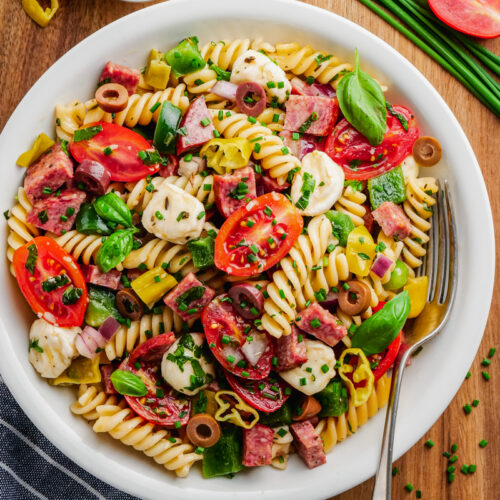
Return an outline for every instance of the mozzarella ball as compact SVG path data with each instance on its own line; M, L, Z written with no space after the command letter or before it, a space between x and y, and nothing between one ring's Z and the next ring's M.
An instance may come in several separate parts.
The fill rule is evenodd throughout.
M334 203L339 199L343 191L345 175L343 169L329 157L326 153L316 150L305 155L302 160L301 170L295 175L291 189L291 198L295 205L304 194L303 186L305 174L309 174L315 182L314 188L309 195L309 201L306 208L300 210L303 215L312 216L319 215L324 213L333 207Z
M419 173L419 166L416 162L413 155L409 155L401 164L405 183L408 183L409 179L418 177Z
M76 338L81 332L80 327L64 328L55 326L42 319L37 319L31 326L29 337L30 345L28 359L41 376L45 378L56 378L64 372L70 365L73 359L79 355L75 345Z
M143 212L142 223L145 229L159 238L165 240L178 244L184 244L188 241L199 237L203 229L203 225L205 221L204 208L203 204L197 199L182 189L164 181L157 189Z
M203 334L199 333L188 333L176 340L165 353L162 358L161 369L162 376L169 385L176 390L184 394L191 396L195 395L203 389L207 387L211 381L215 378L215 373L213 365L205 356L202 346L205 338Z
M320 341L305 339L306 351L308 360L300 366L287 371L279 372L280 376L293 387L304 394L309 395L315 394L323 390L336 373L334 368L336 361L333 349ZM325 364L328 368L328 370L322 368ZM307 371L308 367L311 371Z
M278 102L282 103L286 101L291 91L291 85L284 71L267 56L255 50L248 50L237 58L233 66L230 81L233 83L238 84L250 81L260 84L265 90L270 102L275 96ZM267 87L267 82L272 82L276 85L272 88ZM282 89L278 87L282 85Z

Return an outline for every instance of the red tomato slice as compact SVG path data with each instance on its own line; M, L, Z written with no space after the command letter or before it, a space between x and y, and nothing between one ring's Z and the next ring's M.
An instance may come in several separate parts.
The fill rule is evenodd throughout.
M250 366L245 360L239 347L245 343L247 336L252 335L251 323L235 313L231 305L227 300L227 293L217 297L209 304L204 309L201 317L207 342L214 356L225 369L237 376L251 380L261 380L266 378L270 373L273 354L273 345L270 339L266 349L255 366ZM228 356L234 356L235 351L241 358L242 363L228 361ZM226 341L229 336L230 342L222 343L223 335Z
M13 257L13 264L18 284L24 296L36 315L55 325L62 327L74 327L82 324L88 302L87 287L83 276L79 267L71 255L67 252L53 239L40 235L16 250ZM50 291L43 291L42 283L48 279L65 273L69 279L69 283ZM75 303L66 305L62 301L64 291L71 286L82 290L82 295ZM30 253L30 249L34 244L36 248L36 259L33 274L25 267Z
M429 5L436 16L442 21L453 28L464 33L482 38L494 38L500 36L500 0L429 0Z
M284 195L273 192L258 197L237 210L224 222L216 238L215 245L215 266L229 274L240 276L250 276L265 271L281 260L288 252L302 231L303 225L303 219L297 210Z
M238 379L226 371L225 376L234 391L247 403L256 409L263 412L269 413L278 410L286 401L291 393L289 386L282 379L274 378L270 378L260 381ZM284 394L287 387L289 390L289 394Z
M160 364L163 355L175 340L174 333L170 332L153 338L141 344L119 365L119 369L129 371L141 377L147 388L148 392L145 396L138 397L130 396L124 396L129 406L135 413L153 424L165 427L174 427L178 421L182 425L187 424L190 415L191 403L189 399L183 398L164 382L161 376Z
M101 125L103 130L90 139L70 143L70 150L73 157L80 163L85 159L93 160L102 164L109 172L113 181L128 182L137 181L157 172L160 168L160 164L146 165L138 155L140 151L151 150L151 145L139 134L127 128L111 123L98 122L87 124L84 128ZM104 151L109 146L113 147L111 154L106 155Z
M379 175L399 165L411 153L413 145L420 134L413 114L407 108L397 105L392 105L394 112L402 114L408 123L408 131L404 130L399 119L388 113L386 134L381 144L377 146L372 146L365 137L344 119L339 122L327 140L325 146L325 152L344 169L346 179L365 180Z

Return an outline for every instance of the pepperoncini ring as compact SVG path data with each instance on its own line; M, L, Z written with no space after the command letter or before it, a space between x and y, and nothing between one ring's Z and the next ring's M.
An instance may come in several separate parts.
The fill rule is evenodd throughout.
M374 385L374 375L370 367L370 363L362 350L358 348L349 348L344 350L339 360L340 366L338 370L339 375L346 384L349 390L353 404L356 408L366 402L372 393ZM358 360L355 367L349 363L344 364L345 356L356 356ZM358 384L366 380L365 387L355 387L354 383ZM346 375L352 373L352 380Z
M167 87L170 76L171 68L165 61L161 52L151 49L150 53L144 74L144 82L157 90L163 90Z
M368 231L365 226L358 226L350 232L347 238L346 253L346 258L348 263L349 271L354 274L361 277L368 276L374 258L376 254L375 250L376 246L371 235Z
M165 271L162 266L158 266L147 271L131 282L131 287L143 302L150 308L166 294L170 290L177 284L177 280Z
M222 422L229 422L246 429L250 429L259 421L259 414L255 409L243 402L243 400L234 391L222 390L215 393L215 399L220 407L215 414L215 420ZM247 420L240 414L240 411L251 415L254 419ZM234 402L230 400L234 398Z
M225 173L225 169L237 169L247 166L249 162L251 154L251 147L250 143L247 139L240 137L229 139L220 138L212 139L204 145L200 152L200 156L205 156L207 160L207 165L215 170L219 174Z
M33 144L31 148L26 151L19 156L16 162L17 165L24 167L28 167L37 160L44 153L52 147L56 143L43 132L38 135Z
M61 375L54 379L49 380L49 385L74 384L88 384L99 383L101 380L101 373L99 369L100 356L96 356L92 359L84 357L79 357L73 360L71 364Z
M44 9L42 7L37 0L22 0L22 6L25 11L29 16L29 17L42 27L46 27L58 9L59 5L58 0L51 0L51 6Z

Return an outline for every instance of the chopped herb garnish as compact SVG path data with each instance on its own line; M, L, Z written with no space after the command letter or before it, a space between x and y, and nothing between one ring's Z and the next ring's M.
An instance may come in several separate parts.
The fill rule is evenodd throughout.
M95 136L103 130L103 128L101 124L83 129L81 129L75 130L73 138L74 143L75 142L79 142L85 140L89 140Z

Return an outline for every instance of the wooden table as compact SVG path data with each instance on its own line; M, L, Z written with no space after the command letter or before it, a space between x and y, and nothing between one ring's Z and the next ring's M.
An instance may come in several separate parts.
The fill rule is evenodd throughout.
M500 293L496 292L494 297L487 329L477 356L471 368L472 376L465 382L449 407L428 433L403 457L396 463L400 471L394 480L393 498L415 498L415 491L409 495L403 488L408 481L423 492L423 498L488 500L500 497L500 468L499 437L500 381L496 367L500 359L500 351L495 357L490 371L493 375L490 382L482 380L480 362L499 338L496 322L500 320ZM51 64L82 39L112 21L146 5L126 3L115 0L61 0L62 6L50 25L45 29L38 28L23 12L20 0L1 0L0 8L0 127L3 127L9 116L24 95ZM497 247L500 246L500 185L498 181L500 150L500 122L456 81L437 64L396 31L355 0L306 0L307 2L335 12L361 25L385 40L411 61L427 77L448 103L463 127L476 154L486 180L495 221ZM457 471L454 483L447 486L445 474L446 462L440 453L450 448L453 442L459 445L457 464L474 463L478 466L475 475L465 477ZM372 484L371 480L337 497L336 500L356 500L369 498ZM468 417L463 413L462 406L477 398L480 404ZM500 54L500 39L484 43L490 49ZM484 438L490 442L485 449L478 448L478 442ZM430 437L436 444L431 450L423 445ZM500 269L495 277L500 283Z

